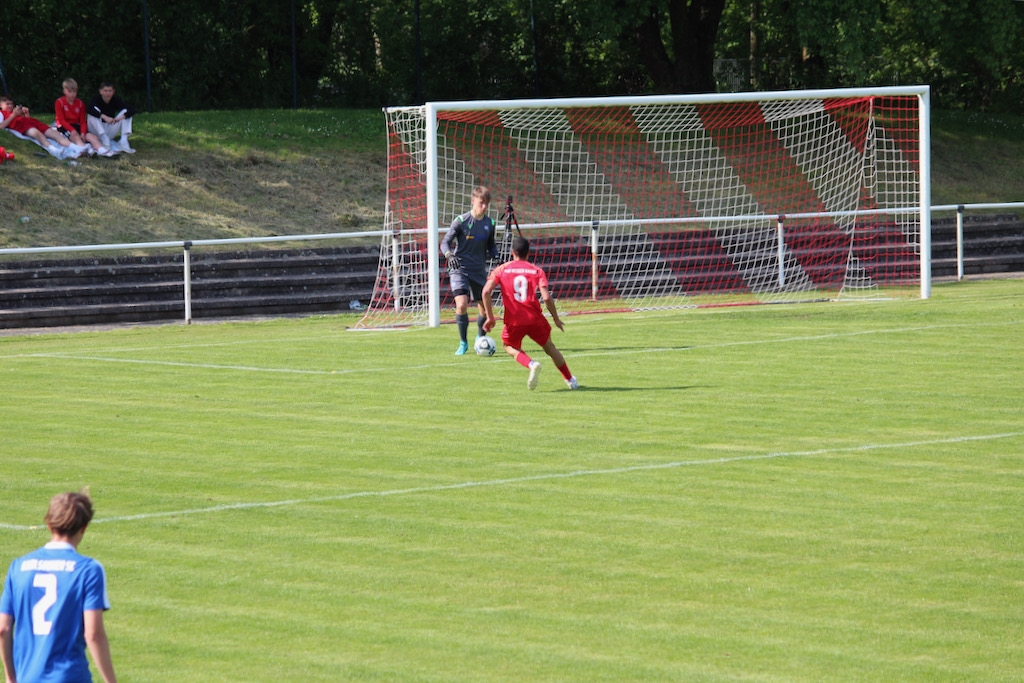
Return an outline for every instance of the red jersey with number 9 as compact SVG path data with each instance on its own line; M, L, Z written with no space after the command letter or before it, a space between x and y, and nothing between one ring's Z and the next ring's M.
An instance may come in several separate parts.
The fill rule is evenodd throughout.
M527 261L514 260L501 265L492 272L489 279L497 280L500 285L504 310L504 323L506 327L530 326L542 322L547 322L536 294L539 288L548 286L548 280L543 269Z

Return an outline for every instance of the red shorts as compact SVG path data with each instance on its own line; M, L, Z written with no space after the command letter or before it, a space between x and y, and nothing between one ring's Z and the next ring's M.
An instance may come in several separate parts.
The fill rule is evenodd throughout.
M528 337L542 347L549 341L551 333L551 327L545 318L544 320L524 326L509 326L507 325L503 328L501 336L502 342L506 345L521 349L523 338Z
M7 128L27 136L29 130L35 128L44 134L50 129L47 125L34 118L23 116L14 120Z

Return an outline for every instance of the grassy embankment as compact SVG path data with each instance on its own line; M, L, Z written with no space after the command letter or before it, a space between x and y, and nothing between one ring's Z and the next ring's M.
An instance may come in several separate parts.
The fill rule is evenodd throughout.
M382 222L386 182L384 119L379 110L332 110L318 111L258 110L231 112L187 112L139 114L133 144L139 153L114 159L83 159L73 167L44 154L39 148L4 133L0 142L18 157L0 168L0 247L17 247L243 237L378 229ZM1024 117L938 112L933 117L933 204L946 204L1024 200Z

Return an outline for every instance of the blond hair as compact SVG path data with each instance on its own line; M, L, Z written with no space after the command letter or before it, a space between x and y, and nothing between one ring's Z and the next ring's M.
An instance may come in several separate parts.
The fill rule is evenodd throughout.
M68 78L63 81L62 86L64 88L78 90L78 83L72 78Z

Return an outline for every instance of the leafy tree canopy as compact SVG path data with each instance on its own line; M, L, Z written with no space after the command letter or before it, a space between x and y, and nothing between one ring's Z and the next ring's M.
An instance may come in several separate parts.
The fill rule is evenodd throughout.
M939 106L1010 111L1024 106L1024 2L993 0L146 0L131 2L95 0L84 13L52 0L4 0L0 7L0 86L41 113L60 95L60 82L69 75L80 82L83 98L94 92L101 80L114 80L121 94L138 106L162 109L408 105L423 100L597 95L929 83Z

